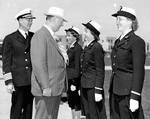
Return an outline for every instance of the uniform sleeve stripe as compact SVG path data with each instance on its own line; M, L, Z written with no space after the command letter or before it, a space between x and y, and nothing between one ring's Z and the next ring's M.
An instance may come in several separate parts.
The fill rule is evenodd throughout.
M96 87L95 88L95 89L102 90L104 89Z
M139 96L142 95L140 93L133 91L130 92Z

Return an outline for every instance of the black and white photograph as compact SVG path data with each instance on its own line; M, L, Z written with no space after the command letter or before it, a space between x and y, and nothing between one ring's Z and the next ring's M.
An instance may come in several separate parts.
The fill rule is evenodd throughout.
M149 36L150 32L149 28L150 26L150 1L148 0L0 0L0 13L1 17L0 24L0 103L0 119L150 119L150 41Z

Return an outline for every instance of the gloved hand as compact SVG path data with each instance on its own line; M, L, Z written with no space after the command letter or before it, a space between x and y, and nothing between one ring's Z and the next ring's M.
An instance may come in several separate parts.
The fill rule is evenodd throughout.
M7 88L7 92L12 94L13 92L14 91L15 91L13 83L9 83L6 88Z
M80 90L78 90L78 93L80 97Z
M138 100L130 99L129 105L130 103L129 108L131 111L131 112L135 112L139 107L139 101Z
M102 94L95 93L95 101L98 102L102 100L103 99Z
M43 89L43 96L51 96L51 89L50 88L47 88Z
M72 85L71 85L70 89L72 90L70 91L75 91L76 90L76 86Z

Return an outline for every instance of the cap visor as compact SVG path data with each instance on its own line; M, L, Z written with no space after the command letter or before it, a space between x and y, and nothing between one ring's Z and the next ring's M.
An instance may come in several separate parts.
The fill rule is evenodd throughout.
M118 15L118 13L116 13L111 15L114 17L117 17Z
M83 23L81 24L84 25L86 28L87 26L87 25Z
M69 29L65 29L66 32L71 31Z

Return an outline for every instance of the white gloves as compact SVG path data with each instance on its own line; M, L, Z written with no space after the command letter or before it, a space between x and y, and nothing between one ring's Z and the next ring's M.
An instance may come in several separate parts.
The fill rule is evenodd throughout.
M47 88L43 89L43 96L51 96L51 89L50 88Z
M70 89L72 90L70 91L75 91L76 90L76 86L72 85L71 85Z
M12 83L9 83L6 88L8 93L11 93L12 95L13 91L15 91L14 86Z
M130 108L131 112L135 112L139 107L139 101L132 99L130 99L129 106L129 110Z
M103 98L102 99L102 94L95 93L95 101L98 102L102 100Z

